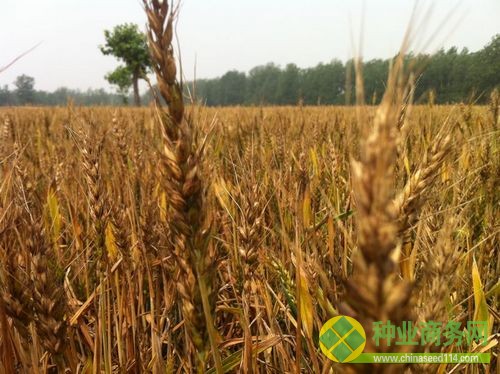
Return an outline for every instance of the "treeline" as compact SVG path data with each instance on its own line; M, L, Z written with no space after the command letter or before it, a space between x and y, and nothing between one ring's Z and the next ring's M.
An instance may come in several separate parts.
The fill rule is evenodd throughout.
M247 74L231 70L219 78L198 80L194 88L196 98L210 106L241 105L293 105L301 102L307 105L324 104L340 104L353 103L355 73L352 59L343 64L339 59L326 64L320 63L315 67L302 69L293 64L289 64L282 68L272 63L254 68ZM406 57L418 73L414 99L418 102L424 102L433 97L436 103L449 103L472 100L479 102L486 101L490 91L500 85L500 35L496 35L482 50L472 53L465 49L459 52L455 47L448 50L442 50L432 55L410 55ZM364 80L365 103L378 103L384 91L391 59L374 59L364 63L362 69Z
M300 103L307 105L327 104L341 105L354 103L354 93L355 71L353 61L342 62L337 59L329 63L322 63L310 68L300 68L293 64L289 64L282 68L272 63L254 68L248 73L230 71L218 78L197 80L195 85L186 83L186 94L194 95L197 100L209 106L254 105L294 105ZM492 38L491 42L479 51L472 53L465 49L458 51L456 47L430 55L408 55L408 61L418 73L416 79L415 102L426 102L431 98L437 103L451 103L473 100L478 103L484 103L493 89L500 87L500 34ZM126 105L133 102L132 96L127 94L110 93L103 89L75 90L62 87L52 92L36 90L34 78L22 74L15 80L13 90L6 85L0 87L0 105L65 105L70 98L76 105ZM374 59L363 63L362 70L364 81L365 102L378 104L384 91L391 59ZM149 104L152 98L150 92L142 94L142 104Z
M48 92L39 90L25 91L17 89L11 89L5 84L2 88L0 85L0 106L34 105L49 106L66 105L69 100L73 101L77 105L89 106L104 105L118 105L123 103L123 96L108 92L103 89L90 89L83 91L62 87L52 92Z

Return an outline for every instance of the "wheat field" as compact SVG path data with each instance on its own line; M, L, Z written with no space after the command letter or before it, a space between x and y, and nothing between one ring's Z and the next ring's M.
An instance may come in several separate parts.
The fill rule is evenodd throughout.
M246 358L258 372L293 372L298 364L307 372L328 372L330 364L318 351L316 342L319 326L341 310L356 310L354 315L374 320L383 315L393 320L472 320L477 313L486 313L492 331L498 330L498 178L499 174L498 141L494 110L484 107L414 107L404 120L409 130L394 165L393 189L401 251L396 261L380 253L381 267L390 266L390 274L380 274L360 265L360 225L381 225L381 221L362 221L360 203L354 198L356 175L348 159L359 151L350 129L358 125L354 108L188 108L192 121L211 132L206 141L200 177L206 188L203 204L204 225L210 228L198 252L190 254L197 265L193 280L180 272L171 225L178 225L169 202L163 140L152 109L86 109L70 107L54 109L3 109L2 146L1 298L3 372L10 366L43 371L53 364L89 372L94 364L108 372L192 369L202 353L206 368L214 366L200 292L204 293L210 307L215 339L223 366L235 370ZM372 169L358 178L368 178L366 188L371 188L377 182ZM478 267L481 289L474 290L473 268ZM189 332L185 314L192 313L194 330ZM190 300L193 310L181 308L184 296ZM388 305L390 295L397 296L397 305ZM366 118L371 118L377 109L367 108ZM204 290L196 284L199 277L204 279Z
M403 58L396 60L388 78L386 93L380 106L312 107L253 107L209 108L189 103L177 79L172 44L172 19L159 2L145 3L150 25L150 41L159 94L168 104L143 108L83 108L72 105L56 108L1 108L0 177L0 373L184 373L351 373L449 372L498 373L499 289L498 217L500 164L498 127L500 98L494 91L489 106L459 105L455 106L411 105L411 75L406 74ZM453 321L465 326L467 321L487 321L487 346L464 342L444 347L430 344L366 346L366 351L387 352L492 352L491 364L391 365L336 364L321 353L318 344L319 329L327 320L340 314L355 317L370 335L374 321Z

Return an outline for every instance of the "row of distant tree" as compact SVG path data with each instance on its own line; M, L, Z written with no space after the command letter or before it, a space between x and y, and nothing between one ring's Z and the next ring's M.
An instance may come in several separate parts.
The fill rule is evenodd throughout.
M196 96L210 106L224 105L261 104L293 105L299 102L310 105L319 104L344 104L353 102L355 74L353 61L342 62L335 60L326 64L320 64L315 67L302 69L293 64L289 64L284 68L271 64L254 68L247 74L236 71L229 71L221 77L214 79L198 80L196 86ZM416 71L416 81L415 98L418 103L429 100L429 93L433 92L437 103L448 103L472 100L480 102L484 102L495 87L500 87L500 35L496 35L481 51L472 53L465 49L459 52L457 48L442 50L432 55L411 55L406 58ZM362 72L364 80L365 103L378 103L383 95L391 59L373 59L363 64Z
M254 68L248 73L230 71L218 78L198 80L195 85L191 83L185 85L198 100L210 106L245 105L293 105L301 102L307 105L326 104L344 104L353 102L354 85L356 72L352 60L345 63L335 60L329 63L321 63L314 67L302 69L293 64L289 64L282 68L272 63ZM406 57L417 73L417 83L415 91L416 102L426 102L433 91L436 103L448 103L473 100L477 102L485 102L493 88L500 88L500 35L496 35L489 44L479 51L472 53L465 49L459 52L457 48L442 50L432 55L415 55ZM111 82L118 86L118 93L110 93L102 89L91 89L84 91L60 88L52 92L36 90L34 78L22 74L15 80L13 90L6 85L0 88L0 105L65 105L70 98L78 105L117 105L138 102L136 95L129 95L128 88L131 84L131 79L121 86L115 82ZM362 70L364 81L365 102L370 103L378 103L383 95L391 59L374 59L364 63ZM142 97L142 102L148 104L151 99L150 93L145 93Z
M70 98L75 104L88 106L95 105L117 105L123 103L123 97L118 94L110 93L103 89L89 89L85 91L70 89L63 87L59 88L52 92L43 91L35 89L35 78L25 75L21 75L16 78L13 89L9 89L9 85L0 86L0 106L31 105L53 106L60 105L65 105Z

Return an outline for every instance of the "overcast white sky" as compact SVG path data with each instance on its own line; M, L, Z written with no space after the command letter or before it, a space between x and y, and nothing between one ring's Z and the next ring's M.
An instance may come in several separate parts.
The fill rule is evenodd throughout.
M361 27L363 0L183 0L178 30L182 51L183 64L187 80L192 78L196 60L198 78L209 78L219 76L232 69L247 71L255 66L271 62L283 65L292 62L302 67L308 67L337 58L344 61L352 55L351 30L357 43ZM21 53L41 41L38 48L0 75L0 85L11 84L17 75L26 74L35 77L37 89L53 90L61 86L73 88L110 88L103 76L117 65L116 60L99 52L98 45L103 43L103 30L125 22L135 22L144 28L145 20L140 0L0 0L0 67ZM446 21L438 36L425 51L433 51L440 47L458 46L478 50L490 41L492 36L500 32L500 0L436 0L420 2L423 9L432 4L433 11L430 16L424 16L427 30L420 33L423 42L441 24ZM363 57L367 59L378 57L386 58L396 53L408 24L414 4L412 0L365 0ZM456 12L450 16L449 12L456 8Z

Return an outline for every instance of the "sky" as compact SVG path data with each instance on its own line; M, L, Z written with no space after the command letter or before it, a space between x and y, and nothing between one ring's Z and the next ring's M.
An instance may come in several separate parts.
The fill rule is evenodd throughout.
M185 79L202 78L214 78L232 69L247 72L253 67L271 62L284 66L288 63L294 63L301 67L309 67L335 59L346 60L360 50L364 59L391 57L397 52L409 23L416 2L411 0L182 0L177 30ZM62 86L81 89L94 88L112 89L103 77L119 64L113 57L101 55L98 46L104 43L103 31L125 22L137 23L144 31L146 20L140 0L0 0L0 68L22 53L41 41L39 46L0 75L0 85L9 84L11 88L16 77L25 74L35 77L35 88L50 91ZM417 17L413 24L418 33L414 46L415 51L431 53L442 47L466 47L472 51L480 50L494 35L500 33L500 0L431 0L418 2Z

